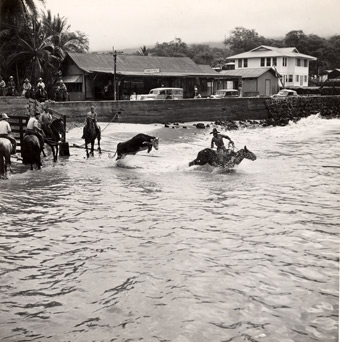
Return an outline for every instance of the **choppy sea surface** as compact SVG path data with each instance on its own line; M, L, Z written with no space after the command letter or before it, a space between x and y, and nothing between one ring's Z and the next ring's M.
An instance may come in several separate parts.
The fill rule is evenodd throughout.
M211 129L199 130L190 124L167 128L160 125L101 124L103 132L102 142L103 154L86 159L84 149L71 147L75 144L82 145L81 128L72 129L68 134L71 157L60 157L55 165L50 155L43 160L43 168L37 172L13 160L13 173L8 180L0 180L0 341L61 341L84 342L90 341L205 342L309 342L313 341L328 342L338 341L339 297L340 148L340 119L327 120L315 115L284 127L248 128L225 132L232 138L239 149L245 146L257 155L257 161L245 160L231 172L208 166L187 167L199 150L210 146ZM117 142L126 140L138 133L152 134L160 138L159 150L145 151L117 162L112 158Z

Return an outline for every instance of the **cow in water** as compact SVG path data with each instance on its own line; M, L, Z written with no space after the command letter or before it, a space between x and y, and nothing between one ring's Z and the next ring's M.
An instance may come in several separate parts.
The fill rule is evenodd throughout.
M134 155L138 152L140 151L147 150L148 154L152 149L153 146L157 151L158 149L159 141L158 137L151 136L144 134L139 134L127 141L118 143L117 148L115 155L117 154L117 158L116 160L123 158L127 155Z

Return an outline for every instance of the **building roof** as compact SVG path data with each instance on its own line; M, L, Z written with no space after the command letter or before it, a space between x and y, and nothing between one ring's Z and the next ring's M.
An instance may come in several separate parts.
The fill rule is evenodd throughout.
M281 48L262 45L258 47L247 52L228 57L227 56L227 60L245 58L250 58L273 57L287 57L302 58L312 60L316 60L317 58L315 57L300 53L295 47L289 47Z
M273 68L269 67L265 68L247 68L232 70L223 70L219 73L226 76L239 76L243 78L257 78L261 76L267 72L270 72L277 76L278 74Z
M219 74L208 65L198 65L188 57L164 57L150 56L122 55L118 54L116 62L116 74L136 76L191 76L210 76L215 77ZM82 70L88 73L98 72L99 73L114 73L114 57L110 54L98 54L68 53L69 58Z

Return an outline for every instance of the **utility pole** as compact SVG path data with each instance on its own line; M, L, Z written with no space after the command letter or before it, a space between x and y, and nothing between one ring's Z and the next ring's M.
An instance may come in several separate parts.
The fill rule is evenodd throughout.
M117 52L114 48L113 46L113 51L114 67L114 77L113 81L114 93L114 101L117 101L117 93L116 76L116 70L117 56Z

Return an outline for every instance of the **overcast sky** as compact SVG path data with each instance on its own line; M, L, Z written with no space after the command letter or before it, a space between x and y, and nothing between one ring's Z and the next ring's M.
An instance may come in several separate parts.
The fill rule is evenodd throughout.
M303 30L305 34L313 33L323 37L340 33L340 0L200 0L78 0L45 0L45 10L50 9L53 15L59 14L67 19L72 31L81 31L88 35L90 43L90 51L109 50L114 46L116 50L128 48L138 48L142 46L153 46L157 43L169 42L175 38L180 38L187 44L203 42L222 42L236 26L240 26L254 30L260 35L270 38L282 37L291 30Z

